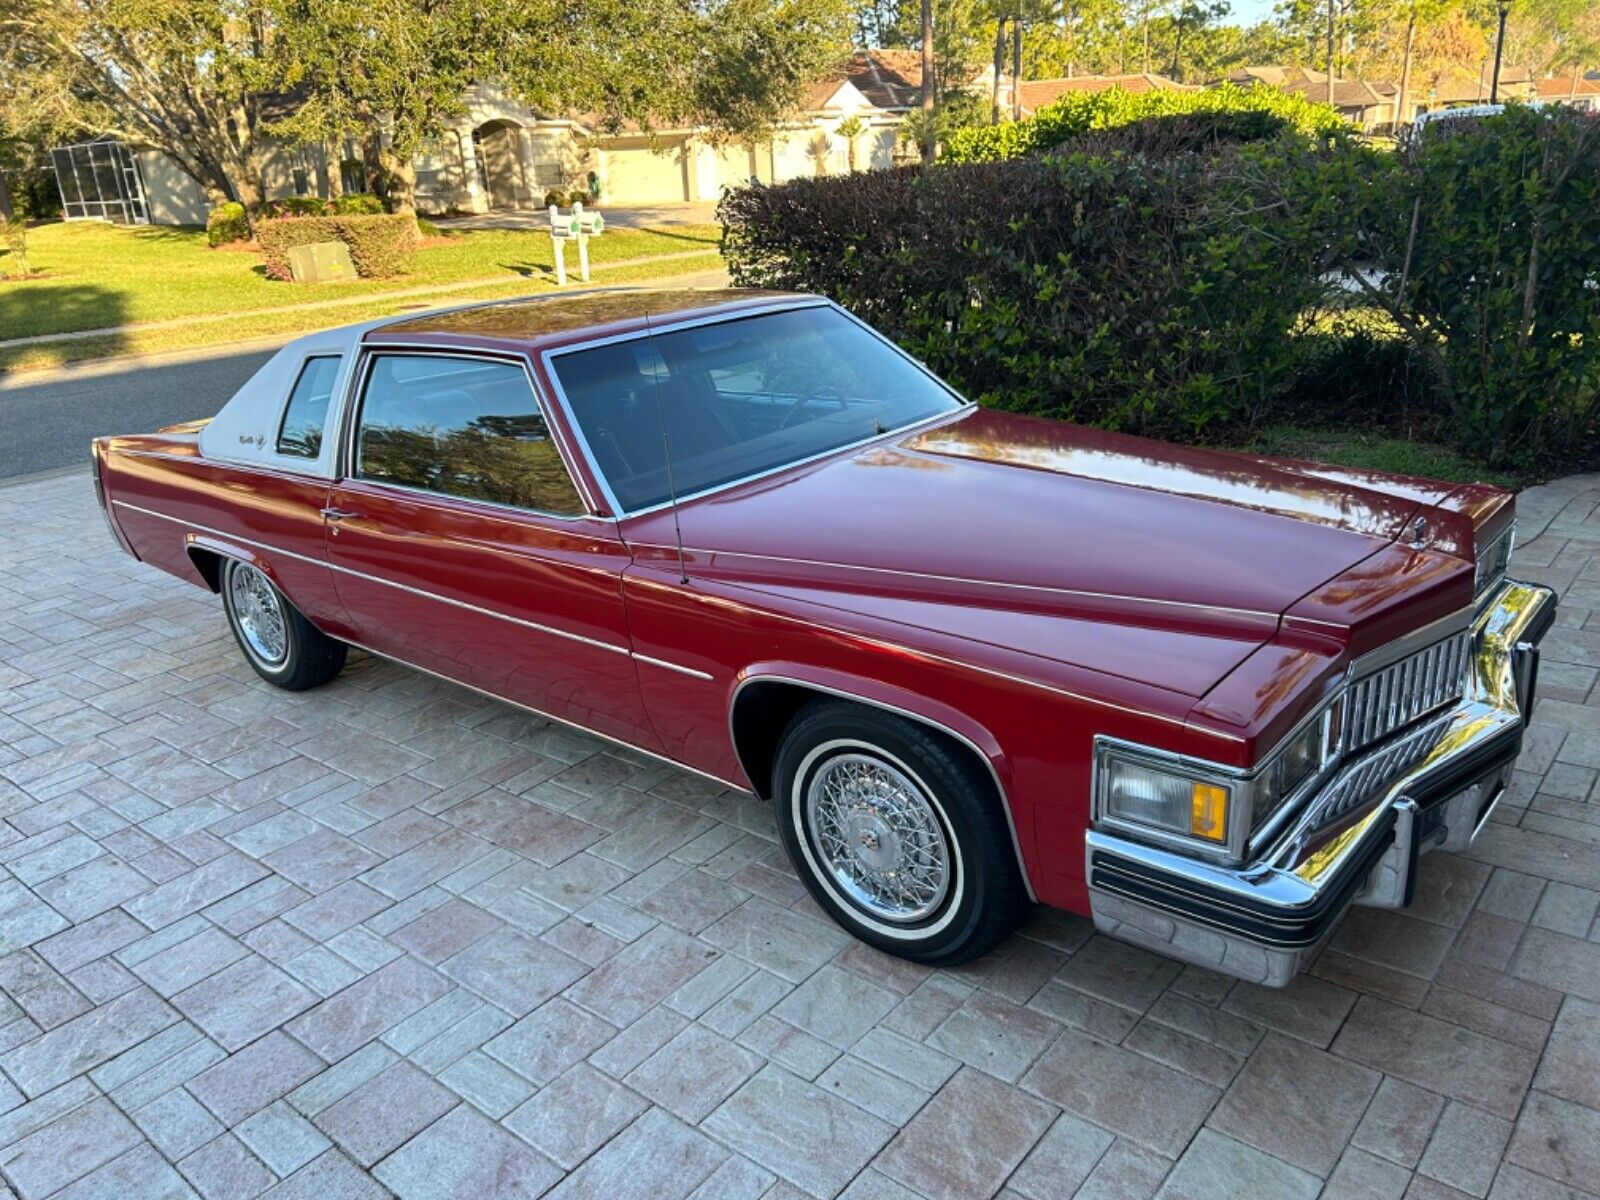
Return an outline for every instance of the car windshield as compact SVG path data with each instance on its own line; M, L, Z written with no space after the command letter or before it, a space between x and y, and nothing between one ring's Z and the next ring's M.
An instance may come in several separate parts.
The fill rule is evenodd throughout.
M815 306L701 325L566 353L552 359L557 378L599 468L624 512L633 512L778 468L957 410L964 402L926 371L874 333L829 306Z

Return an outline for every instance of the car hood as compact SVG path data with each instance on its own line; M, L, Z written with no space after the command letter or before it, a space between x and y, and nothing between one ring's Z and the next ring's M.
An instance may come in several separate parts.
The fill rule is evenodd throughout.
M1199 695L1274 633L1283 613L1308 593L1394 542L1422 508L1447 498L1450 486L1190 448L991 411L971 410L951 421L681 505L682 536L700 569L733 582L801 595L811 601L983 641Z

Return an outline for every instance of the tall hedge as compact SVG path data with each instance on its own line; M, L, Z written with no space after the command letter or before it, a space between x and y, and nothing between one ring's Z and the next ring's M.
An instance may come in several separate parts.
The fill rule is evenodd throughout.
M1250 117L1262 122L1258 137L1282 127L1321 138L1346 134L1350 127L1331 106L1258 83L1247 88L1231 84L1206 90L1129 92L1116 87L1102 92L1068 93L1028 119L999 125L966 129L953 134L945 149L944 160L953 163L995 161L1022 157L1051 149L1090 131L1113 129L1156 118L1213 116L1220 124L1230 123L1241 133L1247 131ZM1250 140L1238 135L1224 140Z
M1553 451L1566 455L1575 439L1587 440L1592 454L1600 405L1600 116L1555 107L1541 111L1515 106L1496 118L1427 130L1398 156L1399 202L1381 209L1397 313L1437 362L1453 425L1463 432L1468 450L1495 461L1526 465Z
M315 216L286 217L257 221L255 227L256 237L270 278L285 280L292 278L288 255L292 247L323 242L342 242L348 246L352 261L362 278L386 278L405 273L418 240L417 224L410 214Z
M1257 214L1235 147L1211 153L1150 157L1114 152L858 174L731 191L722 202L724 253L736 284L821 292L875 324L971 396L998 407L1154 434L1195 436L1217 423L1247 420L1274 401L1293 366L1289 332L1318 309L1330 288L1304 240L1282 236L1270 214Z

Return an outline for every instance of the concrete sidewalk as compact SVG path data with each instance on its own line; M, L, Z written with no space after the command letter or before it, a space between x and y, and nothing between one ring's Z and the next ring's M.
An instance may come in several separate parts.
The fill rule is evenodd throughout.
M1600 476L1565 480L1524 494L1516 572L1562 589L1561 618L1544 643L1541 702L1510 792L1470 856L1430 855L1410 911L1353 910L1308 974L1280 993L1241 984L1097 936L1086 920L1042 911L995 953L964 969L934 972L868 951L824 920L786 865L767 806L481 696L358 653L329 687L293 696L267 687L241 661L214 597L137 564L113 547L84 474L0 487L0 1066L0 1172L22 1200L298 1197L553 1197L557 1200L869 1200L1103 1197L1583 1197L1600 1178Z
M0 351L14 348L225 322L243 321L282 314L378 304L407 299L447 298L452 295L490 288L514 286L518 280L501 275L451 283L422 286L320 300L308 300L293 304L260 309L209 314L165 320L0 340ZM716 251L713 247L677 252L592 264L591 275L603 275L611 270L703 257ZM528 279L555 280L554 272L542 272ZM568 287L578 286L575 259Z

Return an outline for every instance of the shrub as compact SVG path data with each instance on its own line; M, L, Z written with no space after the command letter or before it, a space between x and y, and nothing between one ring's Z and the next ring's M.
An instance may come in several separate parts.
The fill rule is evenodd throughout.
M254 214L261 219L275 219L290 216L318 216L327 215L330 211L330 202L318 196L288 196L277 199L265 201Z
M587 206L593 203L592 197L587 188L575 188L568 193L567 202L569 206L581 203Z
M559 207L566 204L566 194L558 190L552 189L545 193L543 200L546 208L553 206Z
M1024 121L958 130L948 137L944 158L951 162L981 162L1015 158L1048 150L1091 131L1113 129L1160 117L1188 116L1196 133L1205 129L1204 117L1211 118L1213 130L1230 134L1210 139L1214 141L1256 140L1271 135L1263 118L1271 118L1303 134L1322 137L1343 136L1350 127L1331 106L1260 84L1245 88L1230 84L1201 91L1155 91L1132 93L1116 88L1094 93L1069 93Z
M1285 235L1274 215L1258 212L1234 148L1211 155L1078 155L797 180L774 187L731 190L722 202L723 250L736 285L822 292L877 326L969 394L993 406L1146 433L1191 436L1256 417L1278 399L1292 371L1291 332L1325 296L1315 238Z
M34 165L8 174L15 214L22 219L35 221L59 219L62 215L62 204L57 178L52 168Z
M32 272L27 253L27 223L22 217L15 217L0 222L0 247L8 251L3 272L8 276L18 278L27 278Z
M1400 155L1401 192L1387 210L1386 262L1392 277L1406 280L1397 307L1419 348L1433 357L1448 393L1452 422L1463 432L1465 449L1497 464L1525 466L1580 444L1595 449L1595 422L1600 416L1600 114L1512 106L1504 114L1461 125L1436 138L1429 131Z
M383 200L374 194L366 192L344 193L330 201L329 207L334 215L375 215L384 214L387 210Z
M230 201L219 205L210 211L206 222L207 242L212 247L248 240L251 236L250 227L243 204Z
M262 220L257 223L256 233L269 277L281 280L292 279L288 256L291 247L339 240L347 245L358 274L364 278L384 278L405 273L418 239L417 221L409 214L384 214L316 217L290 217Z

